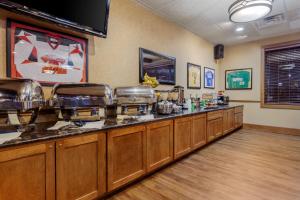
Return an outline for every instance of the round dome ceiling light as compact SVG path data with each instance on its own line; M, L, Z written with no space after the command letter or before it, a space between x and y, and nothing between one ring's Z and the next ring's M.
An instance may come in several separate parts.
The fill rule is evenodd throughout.
M273 0L238 0L232 4L229 8L228 10L230 18L231 21L240 23L243 22L247 22L254 21L263 17L270 13L272 9L272 6Z

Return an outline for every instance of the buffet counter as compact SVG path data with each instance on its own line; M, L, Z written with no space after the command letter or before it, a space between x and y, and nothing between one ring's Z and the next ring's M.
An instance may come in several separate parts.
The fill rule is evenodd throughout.
M192 112L185 111L179 114L146 116L132 120L97 122L97 129L87 125L82 128L64 128L60 130L49 130L49 124L43 124L37 125L13 139L9 139L0 145L0 175L1 179L0 190L0 199L23 199L74 200L78 199L89 200L104 197L121 189L128 185L145 177L193 152L223 136L234 131L243 126L243 106L223 106L208 110L199 109ZM6 134L0 134L0 142L4 138Z
M140 119L132 120L125 120L121 121L113 120L108 120L102 123L101 127L95 128L72 128L60 130L49 130L49 125L41 123L42 124L32 126L28 128L29 130L18 134L19 136L15 138L8 140L2 143L0 141L0 148L36 142L48 140L53 140L70 136L80 135L92 132L99 131L106 131L111 129L127 127L129 126L142 124L154 122L164 120L170 119L174 119L180 117L195 115L203 113L206 113L214 111L227 109L234 108L240 106L218 106L217 108L207 109L198 109L192 112L187 110L183 110L182 112L174 114L165 115L161 115L157 114L148 116ZM5 139L5 133L0 133L3 142Z

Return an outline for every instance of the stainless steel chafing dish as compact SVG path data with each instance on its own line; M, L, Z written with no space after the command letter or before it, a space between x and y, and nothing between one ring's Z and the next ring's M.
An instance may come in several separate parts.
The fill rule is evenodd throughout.
M81 84L73 84L59 84L55 85L52 91L51 96L49 101L49 105L56 109L60 111L60 118L65 120L78 121L91 121L100 120L100 117L105 117L105 109L107 105L111 105L113 103L112 94L112 90L108 85L102 84L85 83Z
M26 125L34 122L38 114L39 109L44 105L44 94L41 86L38 82L28 79L0 79L0 126L22 125Z
M156 103L156 98L154 90L150 87L146 86L138 86L134 87L119 87L115 89L115 96L117 101L118 107L118 114L128 115L132 115L147 114L151 111L152 107L153 104Z

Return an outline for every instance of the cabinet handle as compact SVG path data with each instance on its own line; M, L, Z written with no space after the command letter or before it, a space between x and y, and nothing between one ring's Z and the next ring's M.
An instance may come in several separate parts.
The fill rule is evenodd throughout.
M53 147L53 145L49 145L49 149L52 149Z

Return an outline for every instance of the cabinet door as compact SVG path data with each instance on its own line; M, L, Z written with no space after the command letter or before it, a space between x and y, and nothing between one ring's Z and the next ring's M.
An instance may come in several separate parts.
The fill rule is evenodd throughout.
M223 134L223 118L218 118L214 120L215 122L215 136L218 137L222 136Z
M235 110L233 109L229 109L224 111L223 120L223 133L225 134L230 133L233 129L234 131L235 123Z
M55 152L54 143L46 143L44 144L29 145L27 146L18 148L3 150L0 151L0 200L18 200L22 199L39 200L55 200Z
M222 136L223 132L223 118L218 118L211 120L207 121L207 140L208 142L212 141L218 137Z
M228 122L229 132L233 131L235 128L235 110L233 109L229 109L228 118Z
M243 126L243 113L235 113L235 128L239 128L239 127Z
M207 119L206 114L202 114L200 115L194 116L192 122L192 149L196 149L206 144L206 121Z
M151 171L156 169L172 161L173 159L173 122L174 121L170 120L168 121L158 122L151 124L147 126L147 171Z
M228 133L230 128L229 125L229 110L224 110L223 115L223 133L226 134Z
M108 191L111 191L145 174L146 172L146 132L145 126L137 126L128 128L116 129L108 132L108 181Z
M216 139L216 120L211 120L207 121L207 142L210 142Z
M175 119L174 126L174 157L175 159L183 156L190 152L192 150L191 147L191 140L192 122L192 118L190 117L184 117L186 118Z
M57 180L56 188L58 200L85 200L94 199L102 194L106 191L106 142L106 137L105 133L100 133L91 135L75 137L57 142L56 147L56 152L57 160L56 164L57 174L56 172Z

